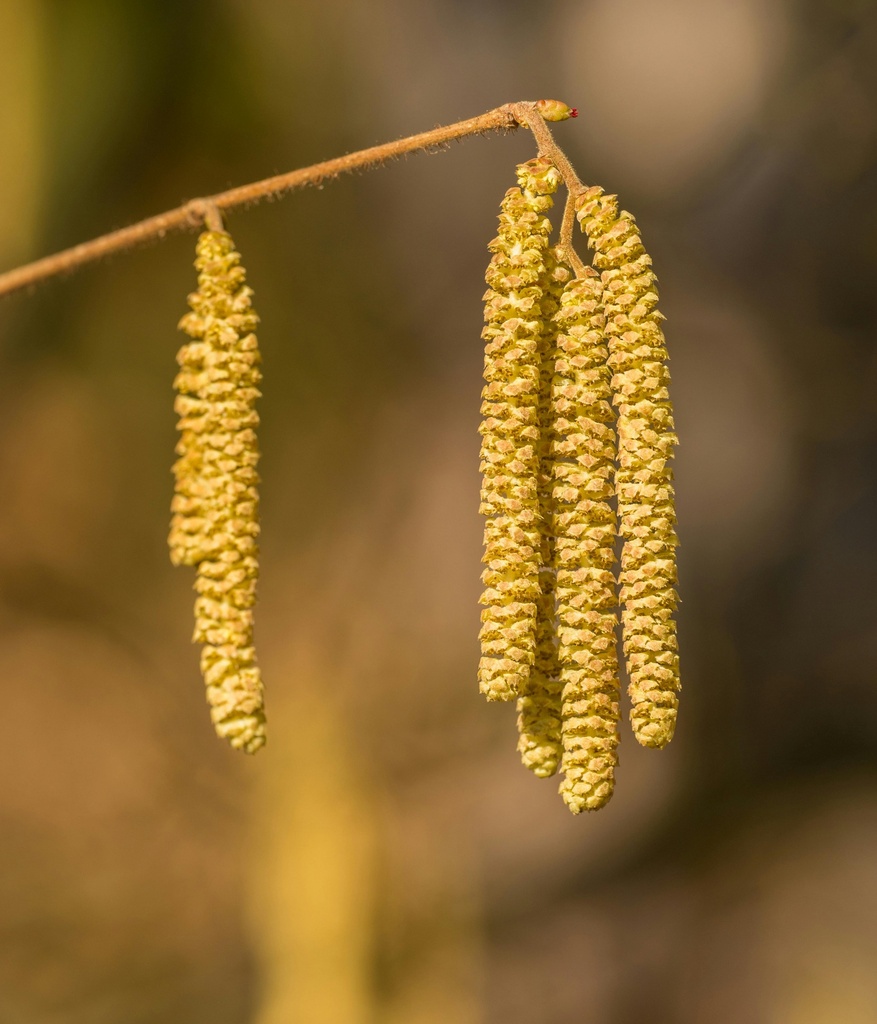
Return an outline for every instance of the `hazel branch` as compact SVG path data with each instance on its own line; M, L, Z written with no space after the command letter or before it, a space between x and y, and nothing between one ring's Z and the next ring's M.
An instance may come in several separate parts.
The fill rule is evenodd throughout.
M230 189L214 195L192 200L176 208L38 260L0 274L0 297L77 268L105 256L163 237L171 232L215 224L221 211L247 206L302 188L317 185L352 171L372 169L406 154L433 150L457 139L494 131L509 131L524 125L531 129L541 147L547 146L546 153L559 154L570 172L569 163L554 143L543 119L562 120L577 113L558 101L543 101L536 103L509 103L476 117L352 153L303 168ZM557 164L568 186L570 180L563 166Z

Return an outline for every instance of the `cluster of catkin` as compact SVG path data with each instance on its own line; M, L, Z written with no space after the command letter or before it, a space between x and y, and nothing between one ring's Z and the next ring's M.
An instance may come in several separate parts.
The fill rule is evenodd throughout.
M189 296L191 311L182 318L179 326L192 340L180 349L175 383L179 436L169 544L172 563L196 567L195 641L202 644L201 667L215 730L234 747L252 754L265 743L263 688L253 646L253 611L258 571L258 450L256 432L260 356L254 332L259 320L252 308L252 292L231 237L221 230L201 233L197 245L198 290Z
M561 796L573 813L601 808L612 795L618 743L619 673L617 634L619 609L634 732L641 745L661 748L673 737L680 680L674 614L676 606L675 519L670 457L676 443L654 274L632 217L599 188L588 189L577 201L577 217L594 253L593 265L575 276L551 242L548 216L561 175L545 157L518 166L518 186L505 193L486 277L485 362L481 433L481 513L486 517L479 686L489 701L517 700L520 755L525 765L541 778L562 770ZM620 572L615 573L617 538L621 540Z

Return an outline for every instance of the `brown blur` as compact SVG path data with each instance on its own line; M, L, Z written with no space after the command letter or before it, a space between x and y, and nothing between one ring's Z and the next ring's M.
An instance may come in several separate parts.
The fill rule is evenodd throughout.
M616 796L605 811L573 819L549 782L533 778L518 763L513 708L485 705L476 689L480 524L476 511L482 278L500 197L534 147L527 134L473 140L228 218L255 291L264 359L262 576L257 637L269 698L269 747L249 760L213 737L192 644L192 572L170 567L165 544L175 435L171 385L186 293L194 287L193 236L171 238L0 303L0 912L0 1023L26 1024L875 1024L877 1001L877 511L877 8L866 0L372 0L364 5L335 0L1 0L0 14L0 267L5 269L208 192L463 118L510 100L558 97L579 107L580 118L555 130L585 180L618 192L637 217L661 281L677 406L683 701L676 741L664 753L639 749L625 730Z

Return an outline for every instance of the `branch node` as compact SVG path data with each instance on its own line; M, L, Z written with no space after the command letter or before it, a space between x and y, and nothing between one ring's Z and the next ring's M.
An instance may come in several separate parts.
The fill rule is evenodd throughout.
M221 232L225 231L222 216L217 206L212 200L205 198L197 198L188 202L185 207L187 219L193 227L204 226L210 231Z

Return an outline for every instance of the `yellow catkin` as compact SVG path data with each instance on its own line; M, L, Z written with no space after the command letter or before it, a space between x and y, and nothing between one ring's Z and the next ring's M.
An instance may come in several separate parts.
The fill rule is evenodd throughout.
M215 730L233 746L252 754L265 743L263 690L253 645L253 617L258 569L258 455L255 402L259 395L259 353L254 332L258 322L239 256L228 233L207 230L197 242L198 291L189 296L190 311L179 325L193 340L181 349L176 381L179 440L174 471L176 483L169 545L173 562L197 566L194 641L202 643L201 666Z
M480 511L486 516L484 560L479 688L488 700L512 700L519 696L534 663L541 538L537 485L539 425L537 412L540 371L540 346L544 331L542 278L545 272L551 222L544 216L561 176L546 160L536 159L518 169L529 187L509 189L501 205L498 234L489 247L494 254L485 277L490 288L485 295L485 350L482 419L481 471L483 475Z
M584 277L566 285L558 314L557 356L552 384L552 435L555 560L557 568L557 611L562 702L563 780L559 791L572 813L603 807L613 793L618 737L619 697L616 582L614 576L616 520L611 504L616 447L600 277L589 267Z
M623 540L620 575L624 650L630 685L632 727L640 744L660 748L670 741L674 733L680 685L676 625L673 617L677 604L675 506L670 463L676 442L668 386L667 354L657 303L656 280L632 215L618 209L617 198L591 187L577 203L577 216L595 253L594 264L602 273L613 393L618 412L619 457L616 484L620 529Z
M551 527L553 506L550 444L551 402L551 387L557 355L554 316L559 308L562 289L572 275L557 249L551 249L546 258L546 272L540 281L543 292L542 313L544 328L540 346L540 382L538 406L539 439L537 443L538 471L537 481L540 518L542 523L539 576L540 591L537 601L535 660L528 678L522 687L518 707L519 752L524 765L539 777L551 777L559 767L562 751L561 728L561 686L557 653L555 600L554 538Z

